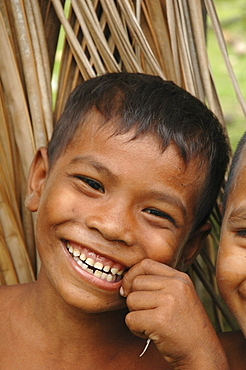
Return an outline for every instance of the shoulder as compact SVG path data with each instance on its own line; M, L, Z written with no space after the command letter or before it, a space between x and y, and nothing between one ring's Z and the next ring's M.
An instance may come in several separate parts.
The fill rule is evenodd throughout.
M1 325L5 322L7 317L11 315L11 311L14 310L16 301L20 291L22 290L21 285L13 285L9 286L1 286L0 289L0 321Z
M224 349L226 353L230 366L231 370L245 370L246 368L246 340L241 331L233 331L231 332L227 332L221 333L219 334L219 338Z
M0 369L11 368L9 364L15 362L17 358L13 354L17 353L23 342L23 337L22 333L27 336L29 326L30 316L27 315L25 311L25 303L27 300L28 294L30 290L30 284L16 284L18 285L4 286L0 286Z
M9 318L13 318L15 315L20 318L20 314L21 306L23 306L23 303L28 295L30 283L28 284L20 284L5 286L0 286L0 324L1 326L7 324L6 320Z
M1 303L0 307L8 305L8 300L5 298L11 299L16 293L19 289L20 285L8 285L10 286L3 285L5 286L0 286L0 303Z
M14 298L15 296L19 294L20 291L22 291L23 287L21 284L17 284L15 285L8 285L0 286L0 302L3 304L8 304L8 302L6 302L6 297L10 298Z

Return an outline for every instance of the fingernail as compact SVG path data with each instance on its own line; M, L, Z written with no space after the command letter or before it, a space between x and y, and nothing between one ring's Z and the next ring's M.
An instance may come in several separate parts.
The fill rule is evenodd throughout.
M121 286L119 291L120 295L124 297L125 295L125 293L123 287Z

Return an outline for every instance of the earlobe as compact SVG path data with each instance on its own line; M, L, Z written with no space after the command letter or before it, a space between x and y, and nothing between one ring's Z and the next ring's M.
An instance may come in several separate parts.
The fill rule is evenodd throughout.
M211 230L211 224L209 223L205 223L194 231L186 243L182 255L178 264L177 268L182 271L186 271L190 266L193 262L199 253L202 247L203 247L203 243L205 239L209 234Z
M48 171L48 161L47 150L45 147L41 147L37 152L34 158L30 168L27 186L27 194L25 202L26 207L29 211L33 212L37 211L43 189L46 179Z

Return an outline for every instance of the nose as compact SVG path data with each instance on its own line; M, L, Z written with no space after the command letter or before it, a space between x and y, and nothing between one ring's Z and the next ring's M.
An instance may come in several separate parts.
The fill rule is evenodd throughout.
M123 243L126 245L131 246L135 243L136 227L136 220L131 207L124 204L116 200L116 201L108 203L108 202L95 208L90 214L87 214L86 221L86 226L91 229L97 230L103 237L105 239L111 241L115 241Z

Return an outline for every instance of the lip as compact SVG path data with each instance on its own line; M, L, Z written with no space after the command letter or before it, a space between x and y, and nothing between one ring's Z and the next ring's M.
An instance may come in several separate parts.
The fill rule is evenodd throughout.
M67 259L68 259L69 265L72 269L81 279L98 288L101 289L113 292L117 291L121 288L122 278L118 281L110 281L104 280L88 272L81 268L70 253L67 248L67 243L77 245L80 251L86 249L92 254L98 256L100 260L110 261L111 267L117 265L122 268L125 272L128 268L117 262L96 252L91 249L80 244L75 243L65 240L61 240L62 247ZM122 276L125 274L123 272Z

